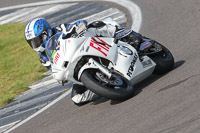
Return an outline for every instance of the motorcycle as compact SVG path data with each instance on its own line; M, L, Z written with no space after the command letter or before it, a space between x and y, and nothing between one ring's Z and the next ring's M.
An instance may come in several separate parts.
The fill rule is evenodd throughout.
M115 100L125 100L133 96L134 92L134 85L140 82L152 74L163 74L169 72L173 67L174 63L174 59L172 54L166 47L159 43L155 41L145 37L144 36L141 45L140 43L139 49L137 49L131 45L121 41L119 39L100 37L95 37L85 36L79 35L73 38L62 39L62 34L58 33L50 38L46 45L46 53L52 65L52 72L53 78L64 84L67 80L80 85L83 85L93 92L100 96L110 99Z

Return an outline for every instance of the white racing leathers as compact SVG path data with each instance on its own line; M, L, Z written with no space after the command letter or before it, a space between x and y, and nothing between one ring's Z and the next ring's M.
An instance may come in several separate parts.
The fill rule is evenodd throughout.
M86 103L95 99L99 97L94 93L83 86L77 85L78 84L73 84L72 89L71 97L73 102L78 105L80 105L84 103ZM114 26L110 24L107 24L101 27L93 28L89 28L88 30L90 34L89 36L97 36L110 37L114 37L116 30L116 26Z
M116 30L116 26L109 24L105 24L105 25L100 27L94 28L89 28L88 30L91 35L92 36L107 37L114 37Z

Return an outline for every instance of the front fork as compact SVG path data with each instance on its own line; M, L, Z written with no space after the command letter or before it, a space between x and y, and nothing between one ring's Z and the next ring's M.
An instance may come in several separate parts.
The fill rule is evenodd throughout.
M92 68L94 69L98 69L107 76L108 76L109 80L110 79L112 75L110 71L106 68L104 67L92 58L90 58L86 64L79 70L78 76L78 80L79 80L84 70Z

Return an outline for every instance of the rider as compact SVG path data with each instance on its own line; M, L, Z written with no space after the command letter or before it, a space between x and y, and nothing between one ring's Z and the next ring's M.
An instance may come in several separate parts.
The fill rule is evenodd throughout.
M45 45L49 38L59 32L65 33L63 35L63 39L66 39L72 37L77 34L78 34L84 30L88 30L91 35L91 36L106 37L113 37L119 39L132 45L137 49L142 39L142 35L131 30L122 29L117 25L115 25L107 24L102 21L96 21L88 25L87 26L87 21L83 20L80 20L72 24L61 24L52 28L51 27L47 20L43 18L37 18L32 20L27 24L27 25L25 29L25 38L28 43L35 51L39 52L40 62L41 62L43 66L48 67L46 68L51 69L51 65L49 60L45 52ZM95 94L83 86L78 85L73 83L71 97L75 104L80 105L89 101L97 97Z

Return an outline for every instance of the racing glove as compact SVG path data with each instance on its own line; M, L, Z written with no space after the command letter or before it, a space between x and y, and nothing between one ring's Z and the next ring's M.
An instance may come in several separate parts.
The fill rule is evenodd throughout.
M49 60L46 55L45 52L39 52L39 57L40 63L48 69L51 69L51 65Z

